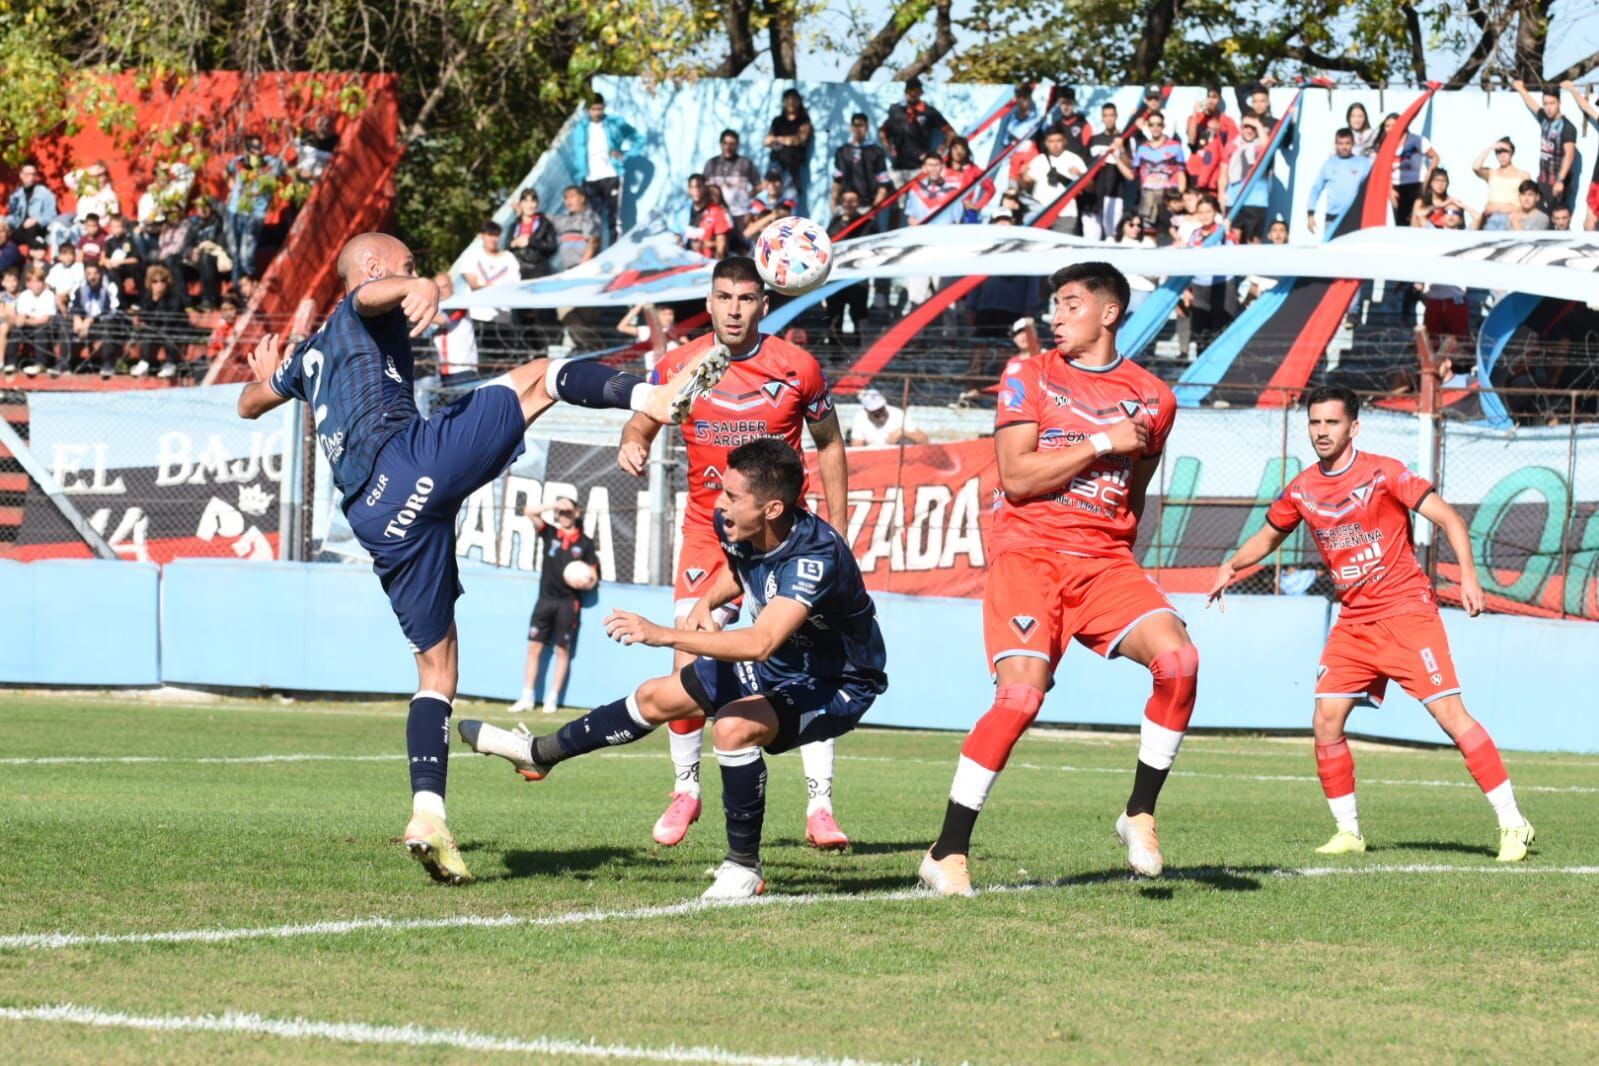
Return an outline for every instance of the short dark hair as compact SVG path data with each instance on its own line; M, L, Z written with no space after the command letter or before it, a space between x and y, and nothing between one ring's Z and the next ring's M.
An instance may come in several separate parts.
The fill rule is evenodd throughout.
M1541 191L1537 183L1531 180L1524 180L1518 187L1518 193L1532 192L1541 195Z
M539 199L539 195L535 187L529 186L520 190L519 199L529 199L527 198Z
M868 125L870 125L869 117L864 112L856 112L851 117L851 123L858 122Z
M804 464L798 452L781 439L767 436L757 438L734 449L729 455L727 461L729 468L736 470L748 480L751 490L762 501L779 500L790 512L796 507L805 482Z
M593 92L589 97L588 102L588 106L593 106L598 105L603 106L606 102L604 96L597 92Z
M1216 195L1207 192L1201 195L1199 201L1201 205L1207 204L1217 211L1221 212L1221 205L1219 199Z
M1206 83L1204 87L1207 94L1214 94L1220 96L1222 93L1222 86L1217 82L1212 81Z
M585 197L585 200L587 194L581 186L574 184L563 188L562 192L563 198L566 194L575 192Z
M1346 126L1338 129L1335 133L1335 140L1342 139L1348 139L1352 141L1355 135L1351 128Z
M58 252L69 251L76 253L77 249L75 244L70 241L64 241L59 244L57 250Z
M500 224L492 219L488 219L480 228L480 232L485 235L501 236L503 230Z
M90 212L83 217L85 222L92 220L98 224L100 221L100 217L98 213L94 212Z
M741 140L740 136L737 131L730 128L725 128L719 135L718 141L731 137L737 140Z
M905 81L905 89L910 90L922 90L923 84L919 76L913 76Z
M1099 261L1091 261L1071 264L1049 275L1051 291L1057 291L1066 284L1075 283L1096 294L1108 295L1118 304L1120 311L1116 324L1117 328L1125 318L1130 300L1130 287L1125 275L1110 263Z
M686 180L686 184L695 182L697 181L703 185L706 181L705 175L701 172L694 172L689 175Z
M729 280L733 282L763 284L754 260L747 256L730 256L719 261L713 269L712 284L720 280Z
M1342 403L1348 416L1352 420L1358 418L1360 403L1358 395L1349 387L1341 384L1323 384L1312 388L1305 394L1305 406L1307 411L1314 405L1326 402L1337 401Z

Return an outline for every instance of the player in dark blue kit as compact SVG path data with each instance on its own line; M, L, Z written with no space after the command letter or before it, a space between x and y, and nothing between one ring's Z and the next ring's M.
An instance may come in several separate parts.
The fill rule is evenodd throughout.
M472 879L446 824L444 801L451 710L459 674L454 602L462 592L455 555L455 519L461 501L502 472L523 450L523 430L558 400L586 407L633 409L664 423L675 423L727 368L727 354L714 350L660 387L593 361L539 360L517 367L423 420L414 401L411 340L435 317L440 292L432 279L414 277L414 259L403 243L384 234L361 234L345 244L337 266L346 294L321 328L285 358L277 335L265 336L248 359L256 380L245 387L237 403L240 416L253 419L293 398L311 404L319 443L328 458L351 528L368 552L418 664L419 683L406 727L414 810L403 837L407 848L437 881L459 885Z
M831 526L798 505L805 472L799 453L777 438L759 438L730 452L714 522L729 564L716 587L704 590L684 629L658 625L632 613L616 610L605 621L608 634L619 643L671 647L699 657L676 673L645 682L630 696L599 707L547 737L508 731L472 719L460 722L461 738L479 753L501 755L529 780L542 780L559 761L611 746L633 743L664 723L702 713L714 720L714 749L721 769L729 851L705 899L754 897L765 889L759 852L764 815L766 771L761 749L775 754L851 731L887 685L885 648L873 605L849 546ZM755 620L747 627L718 632L712 612L742 594Z

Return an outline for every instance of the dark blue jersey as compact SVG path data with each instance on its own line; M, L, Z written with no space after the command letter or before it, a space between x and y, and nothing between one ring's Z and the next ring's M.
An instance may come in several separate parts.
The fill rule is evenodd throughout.
M863 682L879 694L886 689L886 650L871 601L856 560L845 541L832 527L808 511L800 510L788 537L778 547L762 555L748 543L728 543L720 510L715 515L715 527L734 574L744 589L753 618L775 598L795 599L809 610L807 621L766 661L767 672L819 679L847 679Z
M348 502L356 498L369 480L377 454L391 437L420 416L414 399L412 354L407 319L399 309L364 318L356 309L353 292L344 298L316 333L296 347L270 380L271 387L279 396L307 401L312 407L317 436L331 466L335 484Z

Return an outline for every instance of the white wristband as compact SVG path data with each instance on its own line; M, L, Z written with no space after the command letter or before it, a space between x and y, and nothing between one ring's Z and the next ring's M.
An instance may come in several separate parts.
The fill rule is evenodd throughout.
M1094 447L1097 457L1102 457L1113 451L1113 446L1110 438L1106 432L1096 432L1088 437L1087 441Z

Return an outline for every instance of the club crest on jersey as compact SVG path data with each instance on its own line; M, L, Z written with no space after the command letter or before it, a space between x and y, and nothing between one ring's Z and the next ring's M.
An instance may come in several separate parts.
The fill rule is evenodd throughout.
M1368 505L1374 487L1368 483L1352 490L1351 494L1359 503L1363 507Z
M707 575L707 570L700 568L689 568L684 571L684 577L688 585L691 590L695 588L704 580Z
M1010 619L1011 624L1024 641L1028 640L1038 624L1034 617L1026 615L1017 615Z
M786 383L781 381L773 380L765 383L761 386L761 390L766 396L769 401L775 405L778 402Z
M1127 399L1119 400L1119 406L1128 418L1134 418L1144 409L1144 405L1140 401Z

